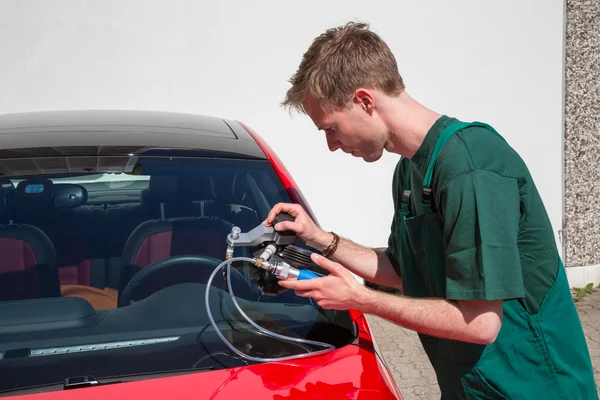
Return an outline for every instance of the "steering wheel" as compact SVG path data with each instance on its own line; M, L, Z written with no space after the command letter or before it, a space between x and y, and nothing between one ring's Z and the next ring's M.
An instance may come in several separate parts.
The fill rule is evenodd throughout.
M184 255L166 258L152 263L135 274L127 284L124 290L119 294L117 307L125 307L134 301L138 301L163 288L181 283L192 282L207 283L210 275L222 261L212 257L197 255ZM245 298L252 298L254 293L247 279L235 268L231 268L231 273L227 279L232 279L232 286L236 295ZM210 287L214 287L220 275L217 274ZM223 290L228 290L226 283ZM240 291L240 286L246 289Z

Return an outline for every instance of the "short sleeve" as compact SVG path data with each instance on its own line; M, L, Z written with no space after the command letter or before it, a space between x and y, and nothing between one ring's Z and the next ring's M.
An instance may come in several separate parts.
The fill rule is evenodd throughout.
M520 199L518 183L515 178L502 176L492 171L475 169L464 173L445 183L439 191L439 208L444 221L444 238L446 246L446 298L454 300L502 300L523 298L525 293L518 244L518 238L520 219Z
M388 237L388 243L385 252L396 272L400 275L401 273L398 257L398 248L397 225L399 202L403 188L401 176L402 174L402 159L397 164L393 175L392 186L392 194L394 211L390 229L390 233Z
M395 226L395 219L392 223L392 230L390 233L388 240L388 245L384 252L387 256L398 275L402 275L401 274L400 266L398 260L398 256L397 241L395 231L394 232Z

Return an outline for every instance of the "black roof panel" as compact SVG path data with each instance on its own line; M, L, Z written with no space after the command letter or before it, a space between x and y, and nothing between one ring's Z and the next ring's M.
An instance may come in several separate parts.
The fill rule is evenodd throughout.
M73 110L71 111L43 111L0 115L0 158L7 158L33 156L50 156L55 153L60 156L69 156L65 152L70 148L79 155L83 152L99 155L104 151L114 152L117 147L124 153L142 149L189 149L213 152L220 152L249 157L266 159L265 155L255 141L237 121L208 116L180 113L151 111L107 110Z

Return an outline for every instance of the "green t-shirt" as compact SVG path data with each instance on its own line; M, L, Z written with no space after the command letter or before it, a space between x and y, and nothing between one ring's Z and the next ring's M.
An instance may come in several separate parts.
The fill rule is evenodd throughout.
M433 199L443 220L443 235L446 252L446 298L450 300L497 300L520 299L531 314L536 312L556 277L559 257L550 221L532 178L523 160L504 140L485 128L469 127L452 136L439 155L432 179ZM443 115L431 128L412 160L412 206L416 213L422 213L421 195L422 185L430 157L438 137L447 125L460 121ZM399 274L398 260L397 221L408 161L403 158L398 162L393 179L393 196L395 212L386 252Z

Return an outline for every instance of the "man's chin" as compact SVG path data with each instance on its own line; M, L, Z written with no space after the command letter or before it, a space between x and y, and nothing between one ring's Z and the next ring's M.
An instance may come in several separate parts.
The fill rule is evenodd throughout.
M365 156L361 156L365 162L370 163L376 162L377 161L381 158L382 154L383 153L377 153L375 154L370 154Z

